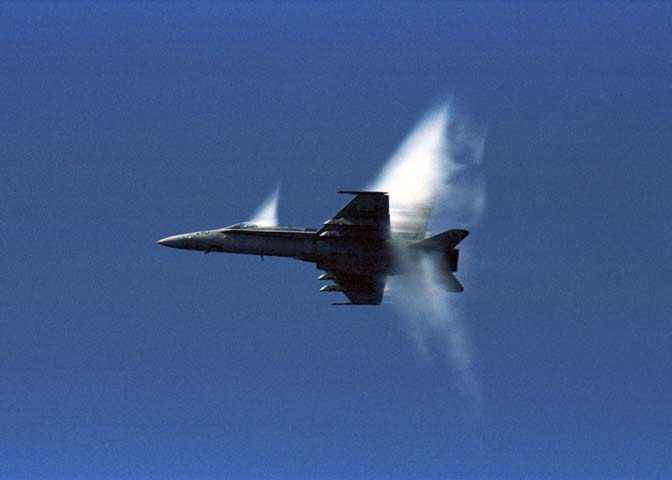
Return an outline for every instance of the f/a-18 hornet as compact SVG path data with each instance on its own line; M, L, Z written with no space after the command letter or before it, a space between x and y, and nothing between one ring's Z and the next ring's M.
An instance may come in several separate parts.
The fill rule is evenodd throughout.
M349 203L319 229L260 226L248 223L240 223L227 227L172 236L159 240L158 244L174 248L210 252L238 253L265 256L287 257L315 263L317 268L325 272L318 279L335 282L321 287L321 292L342 292L350 301L333 305L379 305L382 301L387 276L417 272L424 257L433 256L438 269L439 284L448 291L460 293L464 289L452 273L457 271L459 251L456 247L468 234L468 230L458 229L450 230L434 236L427 236L426 229L430 208L419 209L413 212L405 212L406 221L401 222L401 229L391 229L389 199L387 192L363 191L340 191L339 193L356 195Z

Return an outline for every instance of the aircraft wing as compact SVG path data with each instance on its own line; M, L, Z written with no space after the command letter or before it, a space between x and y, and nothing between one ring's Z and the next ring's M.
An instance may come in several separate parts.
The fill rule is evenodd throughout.
M336 285L328 285L322 288L322 291L341 291L350 301L350 303L334 303L334 305L378 305L382 302L386 280L386 275L365 275L353 274L342 272L328 272L323 278L334 280Z
M383 192L355 191L340 191L338 192L357 195L333 217L325 222L323 228L317 233L321 236L350 237L381 239L389 238L390 226L389 201L387 193Z

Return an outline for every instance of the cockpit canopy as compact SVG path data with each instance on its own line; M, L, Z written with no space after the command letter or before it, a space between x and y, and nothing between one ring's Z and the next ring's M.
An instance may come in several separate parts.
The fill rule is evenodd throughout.
M225 228L228 229L239 229L250 228L254 228L258 227L258 225L251 223L246 222L242 222L240 223L236 223Z
M270 226L260 225L255 223L245 222L241 222L226 227L220 230L224 232L228 230L253 229L269 229L281 231L300 232L315 232L318 230L314 228L300 228L288 226Z

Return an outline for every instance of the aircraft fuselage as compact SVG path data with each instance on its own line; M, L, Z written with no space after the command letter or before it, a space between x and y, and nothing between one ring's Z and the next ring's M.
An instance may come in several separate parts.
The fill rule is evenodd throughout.
M400 273L393 259L393 249L402 247L406 242L390 239L382 240L351 237L321 236L316 229L303 229L284 227L262 227L234 225L230 227L176 235L159 240L158 244L174 248L210 252L234 253L267 256L286 257L316 263L319 268L328 268L336 265L340 268L346 267L352 273L379 273L389 275Z

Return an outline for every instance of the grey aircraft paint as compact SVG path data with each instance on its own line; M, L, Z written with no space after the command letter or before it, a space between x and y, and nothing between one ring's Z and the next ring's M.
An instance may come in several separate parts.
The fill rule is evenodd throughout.
M157 244L178 249L284 257L315 263L317 268L326 271L318 278L335 282L320 289L324 292L340 291L348 297L350 303L339 303L335 305L379 305L382 301L386 276L409 273L417 269L422 258L429 255L437 257L442 285L447 291L460 292L464 289L453 274L457 269L459 251L454 247L469 234L466 230L451 230L426 239L426 224L430 209L419 209L413 217L412 228L393 231L390 226L388 193L379 192L340 191L356 196L320 229L279 227L262 227L251 224L241 223L227 227L172 236L158 240Z

